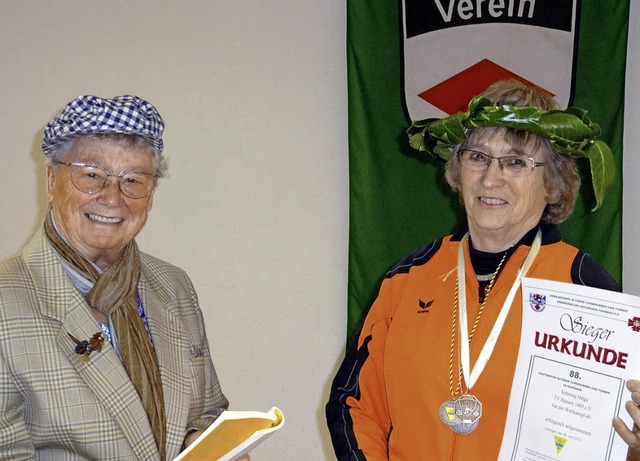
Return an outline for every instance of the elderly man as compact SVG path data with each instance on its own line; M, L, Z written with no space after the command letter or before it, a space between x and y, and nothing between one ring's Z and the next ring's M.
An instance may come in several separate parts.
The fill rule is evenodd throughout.
M227 407L210 356L201 311L190 278L180 269L139 251L134 239L146 222L158 179L164 175L166 166L162 153L163 122L154 105L134 95L109 99L83 95L69 103L45 128L42 147L47 159L46 190L50 206L41 229L18 256L0 264L0 459L99 460L171 460Z

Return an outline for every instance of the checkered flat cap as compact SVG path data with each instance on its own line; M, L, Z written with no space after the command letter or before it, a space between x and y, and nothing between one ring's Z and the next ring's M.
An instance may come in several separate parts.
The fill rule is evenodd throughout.
M127 95L106 99L90 95L84 95L73 100L56 116L46 126L43 134L42 149L45 155L49 155L50 151L61 143L81 135L118 133L142 136L150 141L158 151L162 153L163 145L162 135L164 127L163 121L157 110L152 104L137 96Z

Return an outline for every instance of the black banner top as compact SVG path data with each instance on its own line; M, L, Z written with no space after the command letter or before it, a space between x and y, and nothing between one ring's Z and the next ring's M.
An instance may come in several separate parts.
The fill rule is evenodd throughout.
M574 13L573 6L574 0L404 0L405 7L406 37L408 38L437 30L473 24L496 23L507 23L528 25L554 29L571 32Z

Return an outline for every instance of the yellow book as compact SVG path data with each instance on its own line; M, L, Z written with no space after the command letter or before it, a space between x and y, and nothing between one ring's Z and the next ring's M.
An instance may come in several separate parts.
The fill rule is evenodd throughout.
M248 411L225 411L188 447L173 461L232 461L249 452L256 446L284 425L284 416L278 408L274 407L269 412Z

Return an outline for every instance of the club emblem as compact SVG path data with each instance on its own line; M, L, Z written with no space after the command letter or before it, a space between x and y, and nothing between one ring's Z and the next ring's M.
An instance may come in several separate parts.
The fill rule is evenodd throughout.
M535 293L529 293L529 300L531 308L536 312L541 312L545 309L546 305L546 295L543 295Z
M401 7L404 102L407 116L415 120L449 115L458 111L464 111L469 100L496 81L511 78L533 85L552 94L561 105L569 105L572 94L573 73L577 38L577 16L580 0L557 1L553 0L540 0L533 2L518 0L499 2L467 2L452 0L402 0Z
M631 327L632 330L636 332L640 332L640 317L634 317L628 320L628 326Z

